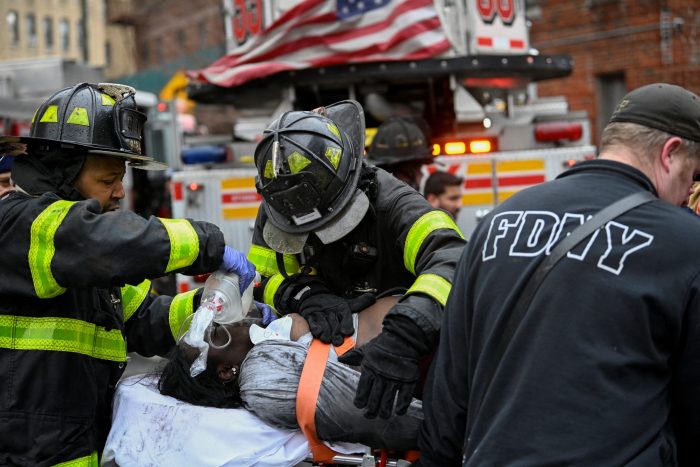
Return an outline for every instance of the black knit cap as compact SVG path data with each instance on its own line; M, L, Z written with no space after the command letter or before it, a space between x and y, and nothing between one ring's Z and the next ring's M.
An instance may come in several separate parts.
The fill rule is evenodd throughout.
M655 83L638 88L628 93L618 105L609 122L625 122L634 123L659 130L687 139L700 142L700 97L693 93L679 86L663 83Z

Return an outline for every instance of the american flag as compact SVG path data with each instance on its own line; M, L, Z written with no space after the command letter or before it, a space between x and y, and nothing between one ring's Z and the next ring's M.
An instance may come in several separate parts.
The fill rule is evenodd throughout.
M283 71L336 65L349 63L404 60L418 60L438 56L451 47L443 30L432 0L304 0L286 12L261 33L204 69L188 72L191 79L224 87L236 86L251 80Z

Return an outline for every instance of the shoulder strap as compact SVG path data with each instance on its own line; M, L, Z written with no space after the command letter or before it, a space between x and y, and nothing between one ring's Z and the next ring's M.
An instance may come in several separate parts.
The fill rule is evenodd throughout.
M332 463L334 456L339 454L326 446L316 435L315 420L315 415L319 391L325 370L331 345L324 343L318 339L313 339L307 353L298 388L296 402L296 409L297 421L309 444L315 462ZM336 347L336 353L340 356L355 345L352 337L347 337L341 347Z
M516 303L507 319L504 331L500 336L496 349L493 355L493 360L488 367L489 375L481 386L482 389L479 398L479 408L488 390L505 351L519 325L524 317L535 294L546 276L558 262L562 258L573 248L592 233L620 215L636 207L659 198L647 191L640 191L626 197L608 206L596 214L577 228L554 247L550 254L543 259L530 277Z

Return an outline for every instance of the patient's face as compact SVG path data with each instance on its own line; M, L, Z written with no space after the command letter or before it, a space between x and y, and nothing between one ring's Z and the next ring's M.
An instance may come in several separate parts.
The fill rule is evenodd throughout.
M219 368L223 368L228 369L232 367L239 368L249 351L252 349L253 345L249 337L249 325L239 325L233 324L225 325L221 325L214 323L210 335L210 343L219 346L226 346L218 349L211 345L208 354L208 365L213 365ZM230 342L225 345L228 340L228 336L223 327L227 329L231 336Z

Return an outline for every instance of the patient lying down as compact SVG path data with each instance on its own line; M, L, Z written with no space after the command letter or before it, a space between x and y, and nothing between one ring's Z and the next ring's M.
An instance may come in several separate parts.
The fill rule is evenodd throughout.
M197 405L225 408L245 407L269 425L287 429L297 429L296 408L297 390L307 351L312 339L307 323L300 315L292 314L278 320L265 330L257 329L256 341L265 334L276 335L271 339L263 340L254 345L249 334L250 322L226 325L231 337L229 344L222 348L210 347L205 371L194 378L190 377L190 366L198 354L197 350L182 342L176 349L160 377L159 386L161 393ZM332 442L354 442L377 448L404 450L417 449L416 440L420 424L423 418L421 401L414 399L406 414L385 419L366 419L362 410L355 407L353 401L360 374L352 367L340 364L331 351L319 393L315 420L317 435L321 440ZM397 298L389 297L378 300L375 304L356 315L356 345L361 346L381 332L381 322ZM210 343L221 346L229 340L228 335L218 324L211 330ZM291 328L287 339L280 338L278 330Z

